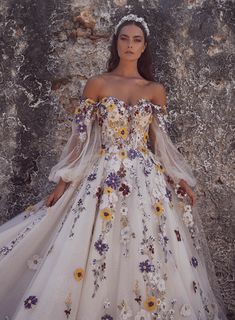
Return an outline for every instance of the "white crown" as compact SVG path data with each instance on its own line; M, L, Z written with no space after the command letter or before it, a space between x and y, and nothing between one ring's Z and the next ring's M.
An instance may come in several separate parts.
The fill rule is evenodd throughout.
M130 14L128 15L123 17L116 26L115 29L114 33L117 34L117 31L119 27L123 22L128 21L135 21L141 23L144 28L146 32L147 36L149 36L150 32L147 24L143 18L142 17L138 17L138 16L134 14Z

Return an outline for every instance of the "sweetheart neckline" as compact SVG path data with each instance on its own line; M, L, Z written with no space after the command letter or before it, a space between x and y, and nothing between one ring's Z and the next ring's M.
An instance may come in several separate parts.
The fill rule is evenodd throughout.
M105 96L98 101L92 100L94 99L88 98L86 97L81 95L80 97L85 100L89 100L93 102L95 104L100 104L104 99L108 99L111 98L117 100L127 106L132 108L136 106L138 106L141 101L144 101L154 106L156 106L162 108L162 107L164 108L165 107L158 104L155 104L148 99L146 98L139 98L136 103L132 105L133 104L128 104L123 100L111 95L107 96Z
M145 98L139 98L135 104L129 104L125 102L125 101L114 96L108 95L110 96L105 96L98 101L98 103L101 103L104 99L108 99L111 98L117 100L125 105L129 107L133 107L132 108L139 105L140 102L143 101L147 102L151 104L153 104L149 99Z

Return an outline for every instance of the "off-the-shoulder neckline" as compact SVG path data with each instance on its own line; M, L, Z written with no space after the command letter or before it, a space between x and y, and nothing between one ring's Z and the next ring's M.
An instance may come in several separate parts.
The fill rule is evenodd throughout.
M127 103L123 100L113 96L109 95L110 96L105 96L99 100L97 101L94 100L90 98L84 96L80 96L81 99L88 100L92 102L90 103L98 104L102 103L105 99L110 99L110 98L118 101L127 106L132 108L139 105L140 102L143 101L148 103L154 106L161 107L159 108L163 108L166 106L164 105L162 106L158 104L156 104L150 101L149 99L145 98L139 98L135 104L129 104Z

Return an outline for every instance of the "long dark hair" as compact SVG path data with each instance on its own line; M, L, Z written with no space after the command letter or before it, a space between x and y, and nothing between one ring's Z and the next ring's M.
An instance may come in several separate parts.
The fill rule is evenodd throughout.
M154 81L153 69L152 64L152 55L150 50L149 39L143 26L141 23L134 20L129 20L131 21L125 21L118 27L117 32L116 34L113 34L112 40L110 48L110 57L107 63L107 71L110 72L116 68L118 66L120 59L118 55L117 46L117 42L119 34L122 28L123 27L127 25L133 24L139 27L143 31L144 35L144 39L146 43L147 44L145 49L141 56L139 58L137 64L138 71L142 77L146 79L147 80Z

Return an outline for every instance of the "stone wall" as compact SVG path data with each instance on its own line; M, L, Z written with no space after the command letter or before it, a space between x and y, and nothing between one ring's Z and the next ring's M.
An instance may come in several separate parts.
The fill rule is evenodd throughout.
M126 13L133 12L145 17L149 24L152 38L151 45L153 54L156 80L164 84L167 90L169 111L172 122L171 135L172 139L194 169L198 179L197 194L201 216L224 299L230 320L235 318L234 304L233 225L232 216L234 179L232 175L232 156L233 152L232 127L232 118L234 75L234 19L235 5L233 0L146 0L142 1L108 0L74 0L68 1L36 0L8 1L0 3L1 57L0 82L0 110L1 114L0 147L0 177L1 193L0 198L1 222L8 220L29 205L35 203L48 194L53 186L47 179L50 169L57 161L62 148L70 133L70 123L68 115L72 112L71 106L81 92L87 78L105 70L113 25Z

